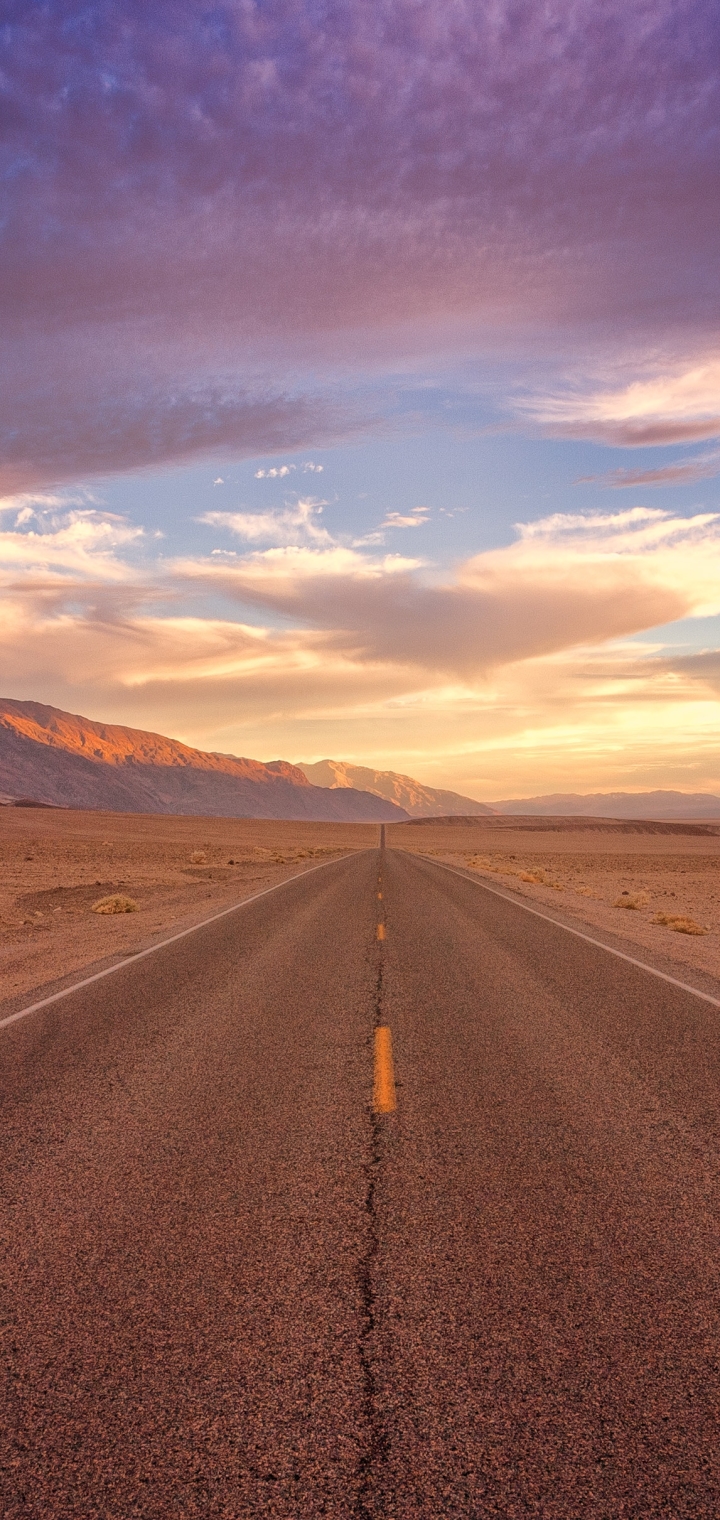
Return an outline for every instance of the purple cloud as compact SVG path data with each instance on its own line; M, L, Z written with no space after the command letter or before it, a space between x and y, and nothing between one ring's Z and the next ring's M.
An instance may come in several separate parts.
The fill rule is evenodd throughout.
M656 332L659 324L697 333L715 320L719 93L716 59L720 16L711 0L564 0L550 8L527 0L490 6L465 0L390 0L333 7L310 0L278 0L272 7L241 0L205 8L183 0L24 3L10 0L0 35L0 106L3 112L3 321L14 458L42 461L50 475L179 457L211 441L272 448L262 396L247 394L247 410L231 425L218 376L244 373L270 341L294 364L311 343L316 357L343 332L371 334L408 320L463 321L491 327ZM99 398L74 431L68 397L54 395L44 412L38 401L59 340L78 363L91 351L90 388ZM110 381L133 367L152 371L155 438L134 452L135 429ZM205 422L173 421L182 365L190 352L208 399ZM270 427L279 447L317 435L291 423L288 437ZM188 396L180 404L196 420L202 407ZM114 452L102 443L107 433L127 439Z
M583 422L569 422L565 424L548 424L545 429L549 435L568 439L589 439L615 447L652 447L695 442L713 439L720 435L720 414L711 417L688 420L667 418L643 420L607 420L590 418Z
M700 480L713 478L720 473L720 451L716 450L706 454L676 461L650 469L619 468L604 474L579 477L575 483L597 483L614 488L632 488L640 486L674 486L690 484Z
M175 387L158 379L145 384L143 376L128 374L119 386L116 376L98 371L94 363L88 379L77 374L71 384L60 370L37 378L35 385L6 398L0 423L0 493L28 489L46 482L75 479L78 474L104 474L222 452L237 458L315 443L328 444L355 436L362 423L358 413L329 398L267 393L258 385L254 394L243 394L241 387L199 377L195 385L187 376L175 377Z

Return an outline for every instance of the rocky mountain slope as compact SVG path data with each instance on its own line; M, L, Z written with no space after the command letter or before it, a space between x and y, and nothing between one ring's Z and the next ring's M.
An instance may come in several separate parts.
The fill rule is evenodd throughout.
M451 791L429 787L405 775L388 771L380 771L346 762L326 759L312 764L301 763L298 767L313 784L336 790L358 788L394 803L402 808L412 817L447 815L491 815L494 808Z
M351 788L340 791L311 784L301 769L281 760L267 764L251 759L200 751L161 735L93 721L38 703L0 699L0 792L6 800L28 799L60 806L113 811L325 821L401 821L408 816L402 808L372 792Z

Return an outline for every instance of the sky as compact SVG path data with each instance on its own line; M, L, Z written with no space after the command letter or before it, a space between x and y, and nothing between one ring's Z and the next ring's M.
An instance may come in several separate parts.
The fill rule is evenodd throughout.
M209 6L190 0L7 1L0 24L1 193L0 626L1 695L49 703L97 719L154 729L203 748L293 762L330 757L393 770L488 801L555 791L720 790L720 333L718 263L720 188L719 10L712 0L351 0L238 0Z

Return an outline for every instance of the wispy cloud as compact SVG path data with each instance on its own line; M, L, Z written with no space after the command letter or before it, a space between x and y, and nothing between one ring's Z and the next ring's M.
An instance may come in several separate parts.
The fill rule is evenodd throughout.
M22 492L0 497L0 514L16 514L16 527L35 519L40 521L52 512L67 510L73 507L86 507L94 505L94 500L90 493L54 492Z
M602 474L579 477L574 484L594 483L613 488L680 486L711 478L720 473L720 451L712 451L705 454L648 469L619 468Z
M46 497L28 500L18 513L14 527L0 531L0 583L11 571L14 582L18 572L25 576L42 571L90 578L94 581L123 582L136 573L129 568L125 557L129 548L138 545L144 536L143 529L129 523L122 517L92 508L69 507L67 499Z
M299 468L302 473L323 473L324 466L308 460L298 467L294 463L258 469L255 473L255 479L269 479L284 478L288 476Z
M330 534L318 520L328 503L314 498L306 498L275 512L232 512L208 511L199 518L199 522L228 532L250 543L264 543L278 545L295 545L304 541L319 545L330 545L333 541Z
M321 445L359 436L368 424L357 402L339 400L337 396L283 394L277 386L257 380L222 381L201 372L207 356L198 355L198 374L188 374L189 358L175 356L177 366L172 382L140 372L130 349L116 352L114 368L97 367L111 342L109 333L97 333L97 345L89 355L70 353L61 338L43 361L42 379L32 372L32 355L19 357L14 383L3 397L0 431L0 491L13 494L61 481L210 456L219 452L241 458L309 444Z
M549 432L559 436L593 438L603 442L628 446L644 446L712 438L720 435L720 360L713 357L690 368L681 368L635 380L621 389L592 390L533 397L522 403L520 410Z
M388 513L381 525L381 529L392 528L404 529L421 527L427 523L430 515L430 509L420 505L407 514L392 512Z

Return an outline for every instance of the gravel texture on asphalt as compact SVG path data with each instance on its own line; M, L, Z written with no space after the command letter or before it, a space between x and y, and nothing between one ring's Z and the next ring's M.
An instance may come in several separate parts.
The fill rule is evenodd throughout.
M0 1033L3 1109L3 1363L7 1379L0 1446L0 1509L6 1520L240 1520L246 1517L466 1520L702 1520L719 1515L720 1173L718 1150L720 1043L715 1009L422 859L372 850L335 862ZM390 1024L397 1082L397 1111L372 1114L374 1024Z

